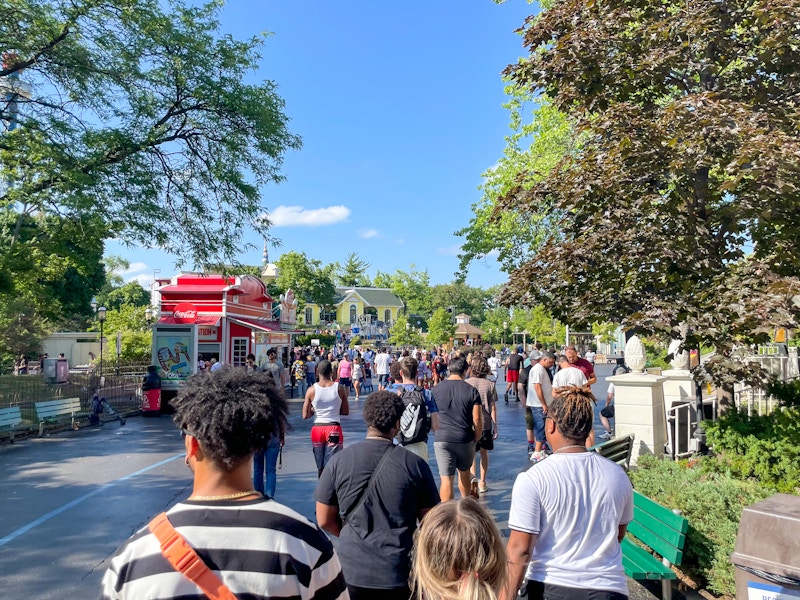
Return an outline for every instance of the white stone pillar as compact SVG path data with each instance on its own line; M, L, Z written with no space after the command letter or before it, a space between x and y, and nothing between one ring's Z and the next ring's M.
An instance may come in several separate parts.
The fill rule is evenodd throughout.
M665 444L667 440L663 385L666 377L642 373L630 373L606 378L615 385L615 437L621 437L630 434L635 434L631 463L635 465L639 456L644 454L663 455Z

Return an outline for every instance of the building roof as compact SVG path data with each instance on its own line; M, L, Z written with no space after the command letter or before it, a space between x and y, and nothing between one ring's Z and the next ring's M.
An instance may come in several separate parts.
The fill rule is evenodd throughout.
M404 305L401 299L393 293L387 288L363 287L336 287L337 296L335 299L335 304L340 304L351 292L355 293L362 298L367 306L372 307L403 307Z
M484 331L477 327L468 323L458 323L455 329L455 337L470 337L483 336L487 334Z

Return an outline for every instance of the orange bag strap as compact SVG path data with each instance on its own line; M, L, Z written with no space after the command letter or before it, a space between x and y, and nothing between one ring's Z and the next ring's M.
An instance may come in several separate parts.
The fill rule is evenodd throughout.
M177 532L167 517L166 513L162 512L149 523L148 528L157 538L161 546L162 553L176 571L181 573L200 588L210 600L238 600L231 591L221 580L217 575L213 573L181 534Z

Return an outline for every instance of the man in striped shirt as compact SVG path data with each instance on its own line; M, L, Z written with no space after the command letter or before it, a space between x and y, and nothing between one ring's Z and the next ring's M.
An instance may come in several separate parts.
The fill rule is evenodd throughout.
M327 536L303 516L252 489L252 454L266 447L271 436L285 429L287 406L282 393L265 373L246 373L243 369L223 368L212 378L197 376L191 378L173 403L176 421L185 437L186 462L194 475L193 494L166 512L169 521L221 581L235 596L255 599L280 598L303 600L349 600L338 557ZM207 597L200 588L172 566L162 553L158 538L145 527L128 540L113 556L102 582L102 599L176 598L201 600Z

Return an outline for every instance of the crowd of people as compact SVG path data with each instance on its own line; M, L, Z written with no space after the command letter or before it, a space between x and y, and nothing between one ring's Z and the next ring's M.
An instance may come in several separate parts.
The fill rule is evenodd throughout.
M174 420L184 437L185 461L193 476L192 494L135 534L114 554L102 583L103 598L319 598L451 600L511 600L523 592L531 600L543 598L617 600L628 596L619 544L632 517L632 490L626 474L617 465L588 450L592 438L595 399L590 388L594 367L569 346L560 357L549 351L514 349L505 360L492 351L473 349L472 353L409 350L393 356L380 347L376 351L300 349L294 357L306 366L302 417L314 420L310 436L317 472L315 523L275 500L275 477L269 467L284 441L288 409L284 384L288 373L271 349L265 369L221 367L210 376L192 376L174 402ZM477 499L488 487L489 454L497 436L497 379L503 366L515 399L526 404L532 464L515 478L508 521L510 535L505 546L492 516ZM367 427L366 439L345 446L339 415L348 415L356 382L368 373L377 375L377 388L363 398L362 415ZM433 431L439 486L428 463L428 436ZM338 539L335 549L326 533Z

